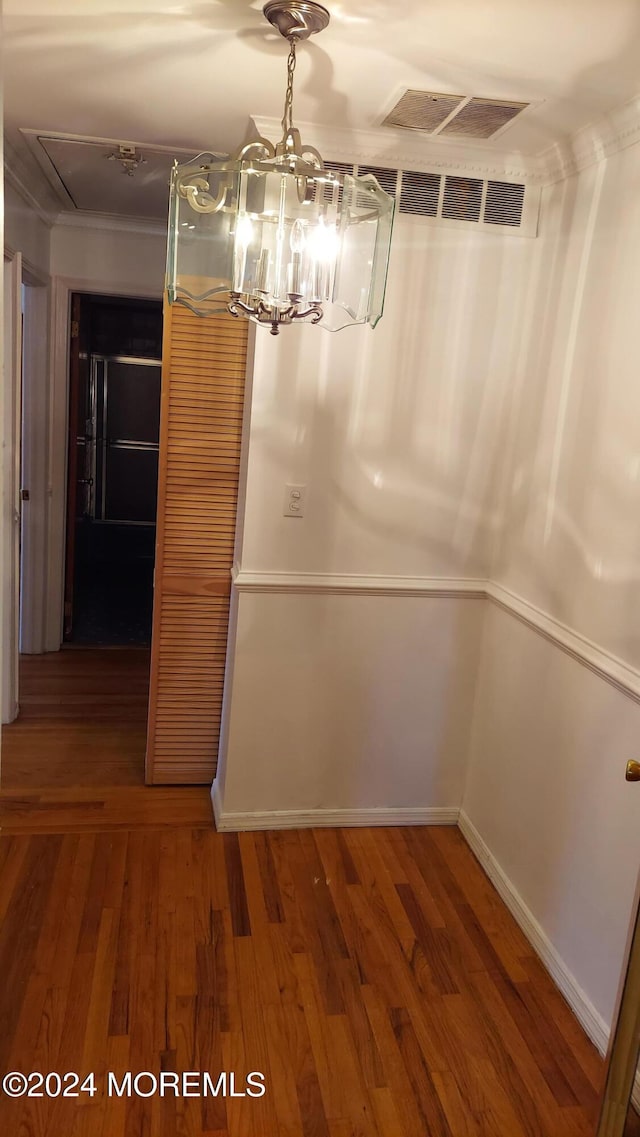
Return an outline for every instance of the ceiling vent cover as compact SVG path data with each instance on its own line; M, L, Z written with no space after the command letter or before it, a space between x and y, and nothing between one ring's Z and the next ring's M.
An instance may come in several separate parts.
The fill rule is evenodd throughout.
M438 134L481 139L491 138L501 131L530 104L525 102L472 97L422 91L411 89L405 92L383 121L383 125L423 131L429 134Z
M491 137L504 127L529 104L520 102L512 102L475 98L471 98L443 127L441 133L445 135L458 135L475 138L486 139Z
M421 130L431 133L436 131L464 100L464 96L430 92L409 89L405 93L384 120L384 125L388 125Z

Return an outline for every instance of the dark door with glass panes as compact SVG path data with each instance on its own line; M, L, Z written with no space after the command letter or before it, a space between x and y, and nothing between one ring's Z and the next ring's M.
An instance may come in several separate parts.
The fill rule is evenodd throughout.
M161 372L162 309L159 302L76 294L73 298L71 336L69 499L67 534L67 575L65 597L65 640L78 643L137 644L150 642L153 598Z

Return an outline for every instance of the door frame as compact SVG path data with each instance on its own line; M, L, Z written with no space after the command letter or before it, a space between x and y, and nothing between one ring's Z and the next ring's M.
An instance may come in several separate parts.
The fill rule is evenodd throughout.
M48 502L47 463L47 426L49 377L50 277L38 270L17 250L4 246L2 318L6 335L5 353L2 362L5 373L2 395L5 450L3 459L4 507L2 535L3 588L2 643L2 721L11 722L18 710L18 651L39 652L44 649L44 620Z
M154 290L136 287L130 284L96 279L71 278L59 276L53 279L51 339L52 349L51 374L51 397L49 421L49 471L50 505L48 533L48 558L46 592L46 608L45 651L58 651L63 642L67 509L68 442L69 422L69 386L71 293L111 296L127 299L162 300L164 290Z
M22 450L21 465L22 488L29 496L21 504L20 617L20 653L37 654L44 652L46 596L47 529L49 500L48 487L48 455L50 278L36 272L23 260L23 299L24 321L22 412L21 435Z
M2 363L3 377L0 421L2 425L2 531L1 552L2 574L2 662L1 723L10 723L17 717L18 709L19 609L20 555L20 496L22 361L22 258L19 251L10 256L5 249L3 264L3 356Z

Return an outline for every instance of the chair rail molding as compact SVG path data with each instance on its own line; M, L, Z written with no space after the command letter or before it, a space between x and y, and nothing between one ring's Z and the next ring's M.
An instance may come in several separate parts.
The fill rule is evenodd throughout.
M487 600L527 625L533 630L636 702L640 702L640 671L522 597L495 581L475 578L386 576L371 574L354 574L274 572L247 570L236 564L232 570L232 586L237 593L342 595Z

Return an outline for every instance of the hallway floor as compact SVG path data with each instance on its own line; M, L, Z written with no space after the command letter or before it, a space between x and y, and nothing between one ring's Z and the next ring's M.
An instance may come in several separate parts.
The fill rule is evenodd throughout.
M144 784L144 763L150 658L149 648L105 648L65 647L59 652L21 657L19 679L19 718L4 729L1 765L1 789L50 789L99 785L107 786Z
M87 678L81 703L75 687L53 699L35 661L22 719L7 732L8 786L2 789L0 855L0 1071L95 1073L96 1096L12 1099L0 1094L0 1132L43 1137L480 1137L591 1137L602 1073L600 1059L455 827L219 834L213 831L207 787L147 788L133 777L141 752L143 688L114 657L97 690ZM108 1096L108 1071L121 1083L126 1072L207 1072L215 1085L221 1072L235 1073L235 1093L242 1093L249 1071L264 1073L266 1093L260 1098L226 1096ZM48 788L37 784L36 774L61 747L84 771L84 784L74 790L61 760L53 760ZM120 782L96 784L99 770ZM139 1084L143 1094L153 1086L148 1077Z
M3 728L0 767L0 827L3 832L59 832L185 825L211 827L212 813L209 786L172 787L168 786L148 787L143 783L149 676L149 648L74 648L39 656L22 656L20 664L20 715L15 722Z

